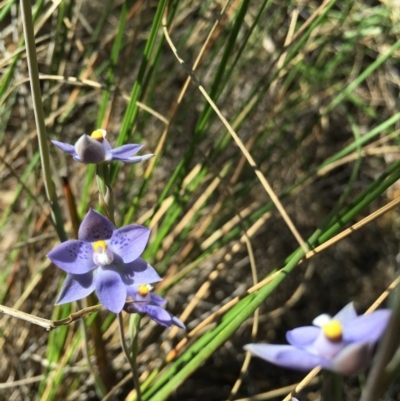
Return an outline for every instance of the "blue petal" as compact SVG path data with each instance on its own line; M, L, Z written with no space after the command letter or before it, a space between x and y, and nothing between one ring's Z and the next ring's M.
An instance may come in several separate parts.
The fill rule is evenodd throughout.
M172 320L172 324L180 328L185 329L186 329L186 327L184 323L182 322L176 317L172 315L171 314Z
M123 276L124 280L127 285L135 285L135 286L154 283L162 280L158 274L153 267L141 258L138 258L132 262L125 264L124 267L125 275Z
M81 240L89 242L94 242L100 240L107 240L111 238L113 233L116 229L114 225L105 217L91 208L86 215L79 228L78 237Z
M311 345L316 339L321 331L320 327L310 326L305 326L290 330L286 333L286 338L289 343L290 344L297 347L305 347Z
M124 162L122 163L132 164L147 160L148 159L154 156L153 154L146 154L148 155L138 156L133 156L128 158L116 156L113 155L113 156L112 160L119 161Z
M111 150L111 155L112 153L114 160L117 156L117 158L129 158L138 152L143 146L144 145L134 144L128 144L116 148Z
M140 308L144 311L143 312L148 314L148 316L162 326L170 328L173 322L172 321L172 316L169 312L162 308L158 306L150 305L147 304Z
M88 272L90 273L80 275L76 275L68 274L64 282L59 294L56 304L57 305L63 304L85 298L94 291L95 287L93 277L93 272Z
M152 292L151 294L150 292L151 304L159 306L162 306L166 304L168 302L165 299L155 293Z
M56 146L65 152L73 156L76 154L74 146L70 144L54 140L50 141Z
M359 316L347 324L343 328L343 340L347 342L365 342L374 343L378 341L386 328L391 315L391 310L387 309L381 309L371 313Z
M137 259L144 251L150 235L150 230L146 227L139 225L129 225L120 228L114 232L110 240L109 245L111 250L122 259L124 263L130 263Z
M339 321L342 325L347 323L357 318L357 314L354 307L354 305L352 302L348 304L337 313L334 317L334 319Z
M253 344L244 345L244 349L265 360L280 366L297 370L305 371L310 370L318 366L327 367L330 365L329 361L319 356L311 354L305 351L292 346L286 345Z
M46 255L55 265L68 273L75 274L83 274L88 272L96 267L93 261L93 250L91 244L80 240L69 240L58 245Z
M121 276L117 271L113 270L113 267L111 265L106 268L108 269L99 268L97 272L97 276L95 281L96 293L101 303L109 310L115 313L120 313L124 305L127 297L127 293L126 286L122 280Z

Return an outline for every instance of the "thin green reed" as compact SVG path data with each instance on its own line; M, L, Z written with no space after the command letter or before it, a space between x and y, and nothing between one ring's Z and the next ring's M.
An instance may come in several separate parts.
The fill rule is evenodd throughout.
M258 26L260 19L265 12L272 6L273 2L270 0L265 0L258 11L254 20L247 32L234 59L230 64L225 67L229 67L224 74L222 83L220 85L214 96L212 96L213 100L217 101L221 95L222 92L231 78L234 70L243 55L250 38L255 30ZM215 145L216 149L220 147L218 140ZM211 113L211 108L209 107L208 113ZM205 122L205 124L207 119L204 115Z
M343 90L340 91L340 92L323 111L324 116L329 113L343 101L346 97L350 93L356 88L389 58L394 52L400 48L400 40L394 44L383 54L379 57L372 63L355 79Z
M3 21L4 19L10 11L11 8L15 2L15 0L9 0L6 4L1 10L0 8L0 21Z
M98 115L96 128L101 127L107 109L110 96L110 89L115 85L116 79L115 74L118 62L118 59L121 52L123 36L125 32L126 22L128 11L128 2L123 3L119 19L117 34L115 38L111 52L110 59L110 65L108 69L106 80L106 85L108 89L104 90L103 93L102 99L100 103L100 109Z
M158 3L157 8L149 35L148 39L146 43L137 78L132 88L129 103L123 119L121 129L117 141L116 146L119 146L123 144L130 138L132 129L138 112L137 102L142 94L143 86L143 82L145 75L154 47L159 29L161 25L161 19L169 0L160 0ZM119 168L118 166L114 166L111 170L111 183L115 181Z
M68 49L66 43L68 43L67 41L69 30L64 23L65 19L71 20L71 16L73 15L73 10L75 3L74 1L62 1L57 9L57 17L54 31L52 34L54 38L54 51L52 52L50 66L50 74L58 74L60 71L60 65L62 61L66 59ZM51 81L45 83L49 85L49 86L53 84Z
M22 0L20 2L26 47L28 67L30 75L30 80L33 104L41 161L43 177L46 191L46 195L52 211L52 218L58 235L61 241L65 241L67 239L64 229L61 212L58 202L54 184L52 180L52 175L50 165L50 158L49 154L45 122L41 97L36 51L31 4L29 0Z
M146 92L146 102L151 108L154 90L162 73L158 74L158 70L161 69L162 53L164 46L164 37L162 36L158 42L156 50L154 52L154 56L151 60L151 62L144 78L142 87L144 92ZM123 211L123 220L124 224L128 224L132 219L140 201L148 189L151 181L153 177L153 173L161 158L161 154L154 154L155 160L152 170L144 177L137 195L134 198L131 203L127 204ZM180 0L177 0L168 5L167 26L170 26L175 16ZM130 178L134 180L133 170L131 170ZM142 99L144 97L144 93L141 96ZM146 123L146 117L143 122Z
M366 143L390 127L395 124L400 120L400 112L399 112L380 124L376 127L364 135L358 138L353 142L334 155L328 158L320 167L321 169L338 160L344 157L357 149L361 145Z
M234 21L233 26L228 39L223 53L212 83L209 90L209 94L213 101L217 102L219 96L224 88L229 75L228 75L232 70L234 63L226 75L226 71L230 57L232 57L236 43L238 39L239 33L243 27L243 22L248 10L250 0L244 0L241 4ZM195 128L195 135L200 135L204 133L203 131L213 112L213 110L208 102L206 102ZM246 44L246 40L242 43ZM225 80L222 79L225 75Z
M0 81L0 99L3 98L8 87L14 74L15 69L19 60L21 56L21 53L17 53L14 57L12 62ZM35 22L41 11L44 4L44 0L39 0L35 6L32 18ZM7 6L1 11L3 19L7 14L9 12L9 8ZM24 37L22 37L18 43L18 48L24 47ZM9 3L10 7L15 2L11 1Z

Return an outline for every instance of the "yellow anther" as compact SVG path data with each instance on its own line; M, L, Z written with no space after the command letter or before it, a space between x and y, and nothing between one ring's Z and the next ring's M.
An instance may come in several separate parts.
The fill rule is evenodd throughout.
M150 286L146 285L140 285L138 289L138 293L139 295L144 297L147 296L150 290Z
M97 252L103 252L107 249L107 245L105 241L101 240L94 242L92 245L94 251Z
M105 131L101 129L99 129L92 132L91 137L96 140L102 142L104 139L105 135Z
M331 321L327 323L322 326L322 329L326 337L330 340L334 342L338 342L342 340L342 327L339 321L335 320L331 320Z

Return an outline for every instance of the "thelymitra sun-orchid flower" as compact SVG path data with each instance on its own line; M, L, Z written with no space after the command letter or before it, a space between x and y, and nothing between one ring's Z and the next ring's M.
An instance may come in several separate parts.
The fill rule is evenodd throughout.
M319 366L327 370L346 375L356 374L367 367L371 361L374 344L380 339L387 325L391 315L391 311L387 309L378 310L369 314L358 316L351 302L346 306L332 319L327 315L321 315L313 321L314 326L300 327L287 332L286 337L290 345L248 344L244 348L259 357L280 366L293 369L307 371Z
M52 140L52 143L59 148L72 156L74 160L87 164L94 163L99 163L115 161L119 161L131 164L143 161L153 156L152 154L148 154L141 156L134 156L142 147L142 145L136 144L127 144L113 149L105 137L106 137L106 131L102 129L96 129L90 136L83 134L74 145L54 140Z
M128 300L123 309L129 313L139 313L146 314L157 323L165 327L169 328L174 325L184 329L185 325L176 317L161 307L166 304L166 300L156 294L151 292L152 287L149 285L135 285L127 288L128 296Z
M57 300L57 304L63 304L84 298L95 290L101 303L109 310L115 313L119 313L125 304L130 286L153 283L161 280L155 269L140 257L149 239L150 231L147 227L132 224L117 229L107 218L94 210L90 210L79 227L78 240L69 240L58 245L48 253L49 259L58 267L68 273Z

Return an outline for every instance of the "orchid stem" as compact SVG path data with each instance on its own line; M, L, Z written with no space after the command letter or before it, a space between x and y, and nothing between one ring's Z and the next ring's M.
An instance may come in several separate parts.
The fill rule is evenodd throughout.
M135 348L136 350L135 356L132 352L132 358L129 352L126 342L124 331L122 312L117 315L118 320L120 340L122 348L126 358L130 365L133 376L134 385L136 390L137 396L136 401L142 401L140 386L139 376L138 372L136 359L138 346L137 341L138 343L138 327L136 327L135 333L133 339L133 343L132 350Z
M343 387L343 381L342 377L334 373L330 372L324 372L324 378L322 392L322 401L342 401Z
M139 375L137 367L137 357L139 349L139 336L141 317L139 314L134 314L134 330L132 338L131 353L131 359L134 369L133 375L135 383L135 386L137 390L137 401L141 401L141 395L140 386Z
M61 211L57 200L57 196L51 174L49 153L44 115L40 88L36 49L33 25L32 10L32 2L29 0L21 0L20 3L23 28L26 47L27 60L31 90L32 94L33 108L36 126L44 184L47 198L50 204L52 217L53 222L60 241L66 241L67 238L64 229Z
M110 183L110 175L109 164L101 163L96 166L96 179L99 191L99 195L100 205L104 209L107 216L112 223L115 224L114 217L114 205L113 192Z

